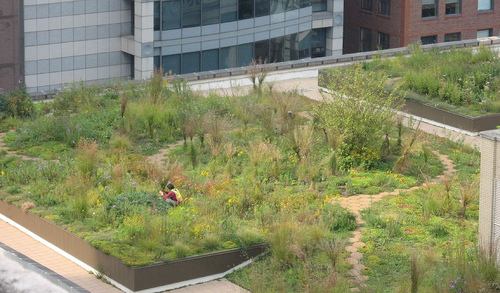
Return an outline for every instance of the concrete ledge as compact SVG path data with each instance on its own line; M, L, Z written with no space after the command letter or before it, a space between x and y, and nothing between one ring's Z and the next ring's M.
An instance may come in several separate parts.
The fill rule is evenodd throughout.
M186 74L182 75L182 78L186 80L187 81L194 81L199 79L199 74L195 73L189 73L191 74Z
M319 66L357 61L369 60L376 56L393 56L397 54L410 54L409 47L400 47L391 49L350 54L338 56L331 56L315 58L309 58L278 63L270 63L258 65L268 72L300 68ZM216 78L220 78L250 74L252 66L240 67L188 74L175 76L188 81L205 80ZM479 44L488 46L500 44L500 37L490 37L479 40L475 39L445 43L431 44L422 46L423 51L429 51L435 48L442 50L448 50L452 48L475 47L479 46ZM31 93L32 97L43 97L37 99L49 98L54 96L55 92L49 93ZM136 81L140 83L145 81Z
M238 67L240 68L235 68L231 69L230 74L232 76L245 75L247 73L247 69L243 67Z

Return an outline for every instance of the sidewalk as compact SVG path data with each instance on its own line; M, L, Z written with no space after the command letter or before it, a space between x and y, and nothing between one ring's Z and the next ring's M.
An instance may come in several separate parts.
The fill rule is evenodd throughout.
M110 293L122 291L100 280L95 276L73 262L4 221L0 219L0 242L56 274L68 284L73 284L74 292ZM317 69L293 71L268 76L266 82L273 84L275 91L297 91L314 100L321 100L322 97L317 85ZM210 91L232 95L244 93L252 88L250 81L247 77L242 78L218 80L214 81L202 81L190 84L193 90ZM174 293L216 293L249 292L225 279L200 284L170 291ZM470 135L442 125L433 125L422 121L419 128L426 132L431 133L457 141L461 141L479 149L480 137L476 134Z

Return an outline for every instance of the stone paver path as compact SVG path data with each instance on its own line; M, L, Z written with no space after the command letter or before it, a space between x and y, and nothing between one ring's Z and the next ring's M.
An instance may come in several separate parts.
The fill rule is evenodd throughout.
M364 275L362 270L366 268L360 261L364 255L357 249L365 246L365 243L361 242L362 232L366 229L363 226L364 222L361 217L361 211L371 206L372 203L379 201L386 195L396 195L402 192L412 191L428 185L426 184L436 184L452 177L455 170L453 163L447 156L434 151L433 153L438 156L444 166L444 171L442 174L421 186L415 186L408 189L396 189L391 192L385 192L374 195L361 194L344 198L335 199L334 202L339 202L342 207L347 209L356 215L357 222L359 226L353 233L353 237L348 240L350 244L345 249L350 254L346 261L354 267L349 272L350 276L351 274L353 287L350 291L359 292L361 287L366 286L364 282L368 280L369 277Z

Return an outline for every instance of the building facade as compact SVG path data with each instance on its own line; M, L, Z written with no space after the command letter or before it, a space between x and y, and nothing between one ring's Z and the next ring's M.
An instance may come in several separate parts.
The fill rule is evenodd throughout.
M500 32L500 0L402 0L398 1L392 0L353 0L345 1L344 54L350 53L392 48L403 47L418 41L425 44L481 38L491 36L498 36Z
M0 89L8 91L12 90L19 86L21 77L22 61L22 50L19 49L22 47L21 28L21 22L20 11L22 11L22 6L20 6L18 0L2 0L0 7L0 85Z
M18 23L14 26L19 35L19 48L2 48L2 52L17 55L19 71L16 85L12 81L3 88L10 90L21 82L33 94L51 92L73 82L102 83L117 79L133 78L138 80L149 78L155 69L162 67L166 73L181 74L251 65L252 59L264 62L277 62L342 54L343 22L343 0L109 0L4 0L19 8ZM2 66L16 63L12 57L10 61L0 59L0 75ZM6 4L3 0L0 4L0 12ZM0 26L0 39L4 35Z

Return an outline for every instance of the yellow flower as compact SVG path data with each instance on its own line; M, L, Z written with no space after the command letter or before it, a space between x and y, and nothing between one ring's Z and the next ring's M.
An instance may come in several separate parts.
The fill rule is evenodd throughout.
M1 172L0 170L0 175L3 177L5 174L6 173L2 170Z

